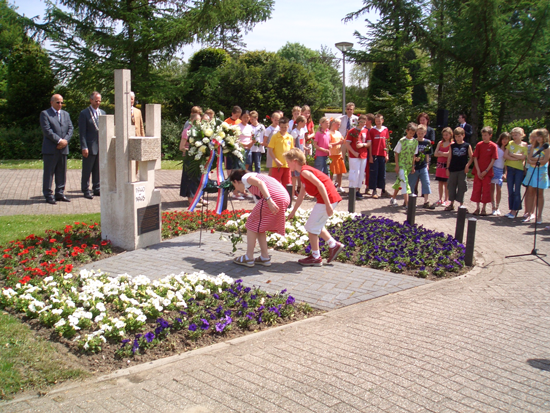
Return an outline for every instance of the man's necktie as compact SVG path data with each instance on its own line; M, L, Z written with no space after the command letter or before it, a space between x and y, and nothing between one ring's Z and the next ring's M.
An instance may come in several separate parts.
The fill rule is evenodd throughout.
M347 125L347 130L348 132L351 128L350 119L348 116Z
M61 125L61 113L59 110L57 113L58 120Z

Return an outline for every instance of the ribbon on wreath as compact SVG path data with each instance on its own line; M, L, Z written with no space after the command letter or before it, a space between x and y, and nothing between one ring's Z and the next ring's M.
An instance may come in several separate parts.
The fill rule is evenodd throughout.
M200 179L199 185L196 193L192 201L189 206L188 210L193 212L197 204L202 197L207 184L209 179L209 175L216 153L216 152L212 150L206 164L205 171L202 175Z
M216 175L218 187L218 192L216 208L215 210L217 214L221 214L223 209L224 197L228 195L222 186L222 184L225 180L223 172L223 147L220 145L218 145L217 150L217 173Z
M218 192L217 198L217 202L215 210L217 214L221 214L223 209L224 199L228 194L232 187L228 181L226 182L223 172L223 147L219 144L216 149L212 151L207 161L204 174L202 174L197 191L188 209L189 211L193 212L197 204L202 197L205 191L208 192ZM215 157L217 157L216 162L217 171L216 174L216 181L209 180L209 176L213 163Z

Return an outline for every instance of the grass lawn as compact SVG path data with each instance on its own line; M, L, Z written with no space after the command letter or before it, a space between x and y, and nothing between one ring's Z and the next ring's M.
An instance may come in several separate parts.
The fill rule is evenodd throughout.
M0 371L0 399L6 399L20 391L42 388L56 383L60 380L82 378L90 374L86 371L74 368L67 362L70 358L55 348L53 344L43 338L36 335L29 327L3 311L0 315Z
M3 311L0 315L0 377L0 399L7 398L20 391L35 389L54 384L58 381L84 377L89 374L82 370L73 368L66 363L67 355L60 352L47 340L36 335L29 327ZM71 224L76 221L90 223L100 221L100 213L92 214L58 215L27 215L5 216L0 217L0 245L4 245L10 241L25 237L32 233L39 235L43 235L46 229L63 230L67 224Z
M95 213L91 214L59 215L26 215L0 216L0 245L6 245L9 241L23 238L33 233L36 235L43 235L47 229L63 230L67 224L71 224L75 222L85 222L87 223L100 222L100 213Z
M0 169L43 169L43 161L40 159L36 160L0 160ZM162 160L162 169L169 170L181 170L181 160ZM81 169L82 165L82 159L67 159L67 169Z

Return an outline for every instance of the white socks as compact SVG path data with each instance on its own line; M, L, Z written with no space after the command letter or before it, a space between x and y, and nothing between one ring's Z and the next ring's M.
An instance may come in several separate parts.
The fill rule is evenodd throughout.
M327 242L329 248L334 248L336 246L336 242L334 238L332 237L330 237L330 238Z
M316 251L312 250L312 254L313 258L317 259L320 258L320 251L318 250Z

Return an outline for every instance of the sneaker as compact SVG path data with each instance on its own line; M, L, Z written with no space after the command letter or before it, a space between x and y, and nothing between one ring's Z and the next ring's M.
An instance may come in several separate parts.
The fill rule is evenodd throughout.
M451 205L451 202L450 201L446 201L444 202L443 202L442 206L448 207L447 206Z
M390 200L390 206L397 206L397 202L396 199L392 198Z
M344 248L344 244L340 243L341 242L336 242L336 244L333 248L329 248L329 256L327 260L327 263L329 263L335 259L342 251Z
M435 206L430 204L428 203L430 202L426 202L423 204L423 208L428 209L435 209Z
M232 199L235 200L244 200L246 199L242 196L234 196L233 194Z
M499 209L495 209L494 211L493 209L492 215L495 216L501 216L501 211L500 213Z
M438 200L438 201L434 203L434 206L445 206L442 200Z
M309 256L303 259L297 260L299 261L297 262L303 266L314 266L318 267L322 266L322 258L320 257L316 259L311 255L309 255Z
M337 190L337 192L342 193L344 193L344 190L340 187L338 187Z
M514 219L515 218L515 214L509 213L504 216L510 219Z
M363 199L363 195L358 191L356 193L356 199Z
M541 220L543 219L536 221L537 226L538 225L542 225L543 221Z

